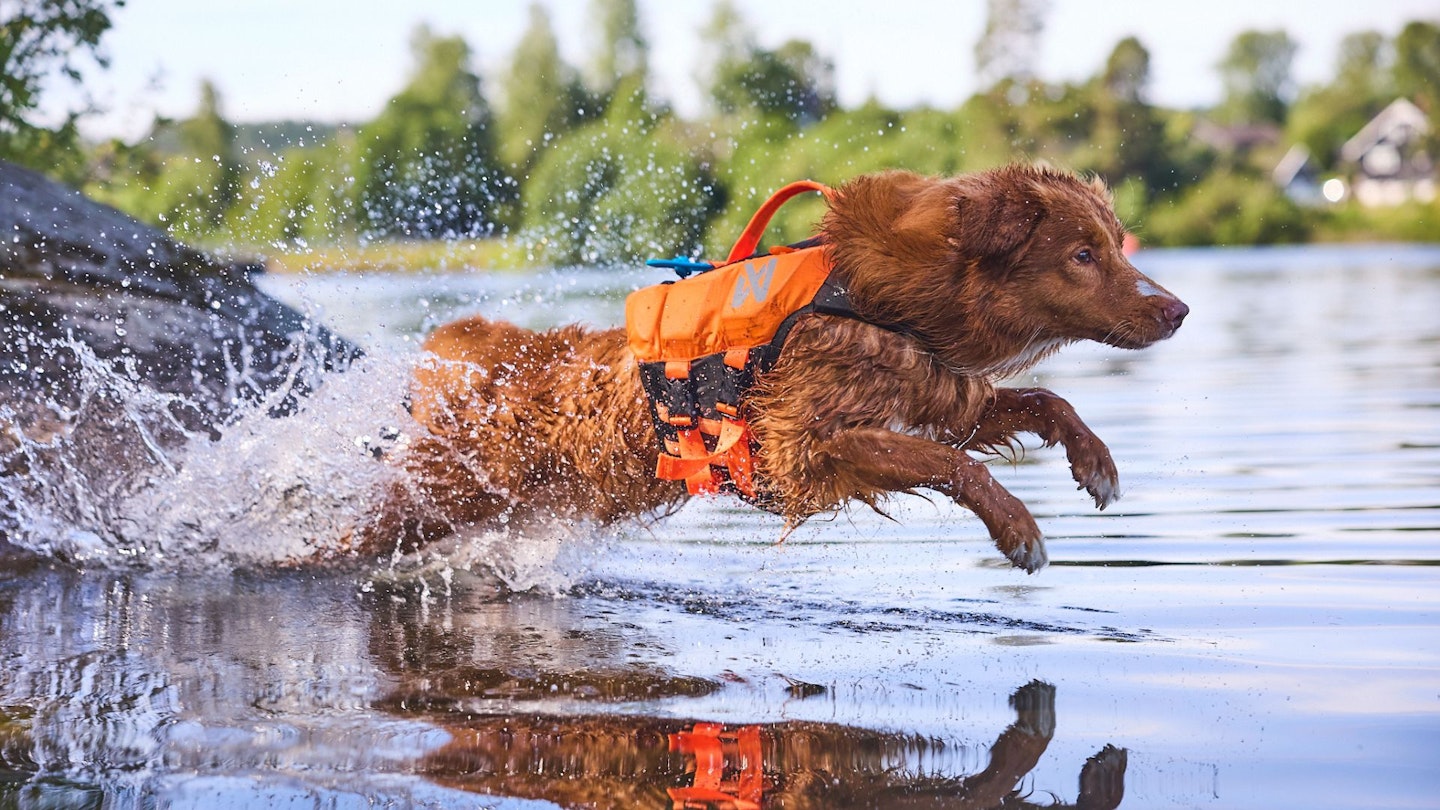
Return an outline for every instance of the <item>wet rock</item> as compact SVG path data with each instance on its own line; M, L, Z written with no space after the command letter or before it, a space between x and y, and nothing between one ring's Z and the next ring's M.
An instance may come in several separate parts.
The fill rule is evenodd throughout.
M4 485L34 473L42 461L58 467L85 464L123 484L128 460L145 459L201 435L212 435L238 408L259 403L276 415L289 411L326 371L342 368L360 353L355 346L258 289L253 279L260 265L223 262L172 240L168 235L34 172L0 161L0 559L14 550L6 545L8 515L15 515L16 488ZM78 431L91 433L79 456L41 459ZM148 422L135 415L145 409Z
M10 407L23 430L48 417L33 406L63 404L74 395L78 352L55 349L65 344L84 346L101 361L123 364L128 377L154 390L177 395L194 405L178 414L189 427L218 425L237 407L288 386L294 369L303 368L295 393L303 391L315 371L341 367L359 353L353 345L257 289L252 279L260 265L219 261L171 239L168 235L31 171L0 161L0 408Z

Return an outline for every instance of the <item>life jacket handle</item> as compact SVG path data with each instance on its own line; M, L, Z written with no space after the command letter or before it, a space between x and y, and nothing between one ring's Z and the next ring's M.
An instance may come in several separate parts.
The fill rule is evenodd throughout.
M825 185L815 181L801 180L789 184L774 192L755 213L733 247L725 263L730 264L750 256L755 253L763 234L776 211L785 203L796 196L810 191L822 193L828 200L833 199L835 192Z

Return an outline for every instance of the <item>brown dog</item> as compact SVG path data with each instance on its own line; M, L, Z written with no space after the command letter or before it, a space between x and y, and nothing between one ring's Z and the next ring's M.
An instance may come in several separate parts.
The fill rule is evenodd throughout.
M925 488L940 491L979 515L1002 553L1031 573L1047 563L1039 527L1024 505L997 483L971 452L994 453L1027 432L1065 448L1074 478L1102 509L1118 497L1117 471L1108 450L1064 400L1047 390L996 388L995 381L1023 370L1065 344L1085 338L1124 348L1141 348L1173 335L1189 311L1185 304L1135 269L1122 253L1123 232L1103 185L1046 168L1016 166L942 180L899 171L857 178L838 190L823 221L820 237L845 275L855 311L867 320L902 327L901 333L848 318L811 313L795 325L774 368L761 376L746 407L758 444L756 483L791 525L856 499L876 507L887 494ZM637 368L622 330L592 331L572 326L538 333L475 317L438 328L424 346L435 356L415 374L413 416L427 431L403 460L410 480L358 539L361 551L414 547L460 528L556 516L615 520L676 507L687 498L683 484L654 477L658 446Z

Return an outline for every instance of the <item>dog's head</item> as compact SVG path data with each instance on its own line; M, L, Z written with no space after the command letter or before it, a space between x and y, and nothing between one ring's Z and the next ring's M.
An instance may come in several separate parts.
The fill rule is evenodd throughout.
M1188 306L1136 269L1123 254L1124 232L1103 185L1046 167L1013 166L944 180L897 171L858 178L840 189L824 222L825 237L850 286L855 306L862 314L910 328L936 352L961 367L979 371L1016 371L1066 342L1089 339L1125 348L1142 348L1172 335L1188 313Z

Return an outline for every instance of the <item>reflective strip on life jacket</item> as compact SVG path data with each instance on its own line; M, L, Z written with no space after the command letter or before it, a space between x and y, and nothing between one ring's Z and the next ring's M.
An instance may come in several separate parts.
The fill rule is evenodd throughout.
M770 342L786 317L810 302L830 274L831 266L825 247L819 246L752 257L674 282L655 285L637 290L626 299L627 338L630 349L640 361L687 361L731 349L752 347Z

